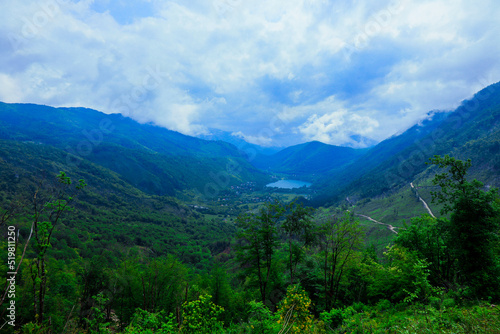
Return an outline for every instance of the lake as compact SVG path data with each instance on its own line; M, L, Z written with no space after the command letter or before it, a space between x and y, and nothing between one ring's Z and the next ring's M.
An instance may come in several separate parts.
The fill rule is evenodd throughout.
M304 186L308 187L312 185L312 184L307 182L295 180L279 180L279 181L272 183L266 185L266 187L274 187L284 189L289 189L300 188Z

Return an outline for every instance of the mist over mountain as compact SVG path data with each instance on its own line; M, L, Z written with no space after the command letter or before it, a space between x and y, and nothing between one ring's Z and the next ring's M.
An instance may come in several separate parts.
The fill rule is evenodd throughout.
M223 141L234 145L241 151L251 157L257 154L271 155L283 149L279 147L269 147L253 144L246 141L245 140L242 135L236 132L230 132L212 128L208 129L209 133L205 134L201 134L196 137L206 140L215 141Z
M0 332L7 334L98 334L244 334L435 333L500 333L500 48L500 4L498 0L458 1L357 0L257 1L231 0L189 1L167 0L0 0Z
M66 164L79 166L85 159L119 174L121 178L145 192L160 195L174 195L178 191L189 189L198 191L203 193L205 185L218 180L217 174L224 173L224 186L250 180L261 183L267 177L247 162L245 156L234 145L220 141L208 141L188 136L153 125L142 124L117 114L107 115L94 110L81 108L53 108L46 106L23 104L0 104L1 139L45 144L66 152ZM225 173L228 168L232 169L232 173Z
M0 103L0 139L22 142L30 142L49 145L66 152L66 163L78 164L83 160L88 160L119 174L121 178L138 188L149 193L175 195L178 191L194 189L202 193L205 185L215 181L222 182L224 187L250 181L263 185L270 172L311 180L320 197L339 199L350 191L363 196L376 196L409 181L416 175L426 169L425 161L435 154L461 153L461 148L477 145L478 140L493 139L498 131L499 83L481 90L471 99L462 102L461 106L452 112L429 111L428 117L400 134L393 136L370 148L358 149L330 145L315 141L280 149L274 148L264 148L247 142L232 133L212 129L211 134L203 136L208 140L188 136L153 125L142 124L117 114L107 115L94 110L82 108L58 108L29 104L12 104ZM237 165L237 173L228 172L228 166ZM494 157L489 154L480 154L482 147L475 158Z
M373 245L370 257L376 258L403 228L417 217L440 217L440 206L430 202L436 168L425 163L435 155L447 155L472 162L468 177L484 181L486 190L500 185L500 82L482 90L451 112L429 112L428 117L399 134L394 135L371 147L360 149L330 145L315 140L279 150L250 144L232 133L214 130L202 140L150 124L141 124L119 114L106 114L87 108L55 108L41 105L0 103L0 206L3 222L12 219L24 241L34 227L26 217L37 217L30 212L40 195L56 190L61 170L73 180L84 180L87 185L72 202L73 208L53 230L50 252L51 265L67 263L80 268L82 278L88 281L102 275L110 287L117 284L129 287L128 277L132 277L139 292L146 288L143 271L120 280L94 270L105 264L112 267L124 263L112 274L118 277L130 261L151 270L150 278L159 273L157 263L166 263L178 273L191 271L197 275L223 275L219 266L233 267L238 260L238 248L233 241L241 235L241 226L295 211L303 205L318 208L313 218L320 222L341 212L350 216L346 229L359 225L358 236ZM130 319L138 303L129 298L135 290L127 288L122 297L110 294L118 310L117 298L125 298L130 311L119 311L123 319ZM311 186L280 188L265 186L279 179L310 182ZM85 293L90 298L106 288L101 287ZM291 218L283 218L275 230L282 229ZM82 310L90 307L83 300L79 305ZM66 271L49 271L50 277ZM32 250L27 257L31 262L35 255ZM189 284L183 284L181 291L189 290ZM335 218L329 222L337 223L345 218ZM305 279L303 272L296 273Z
M471 100L464 100L454 112L443 112L430 114L431 118L413 126L401 134L387 139L372 148L363 156L343 171L325 177L319 186L324 196L335 200L339 200L348 194L355 194L364 197L378 196L402 186L412 181L414 177L428 168L426 164L431 156L448 154L463 158L470 158L473 162L483 166L482 177L484 181L491 181L498 185L498 156L490 154L498 144L500 132L500 82L480 90ZM475 153L470 150L471 146L476 147ZM474 176L479 172L477 164ZM462 153L467 152L471 154L467 157Z

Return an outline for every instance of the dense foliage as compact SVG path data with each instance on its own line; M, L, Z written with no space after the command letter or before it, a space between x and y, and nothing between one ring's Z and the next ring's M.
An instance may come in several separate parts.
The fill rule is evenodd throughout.
M319 181L319 188L276 191L262 187L270 176L250 165L250 159L228 143L204 141L149 125L140 125L119 115L104 115L92 110L25 105L0 104L0 260L0 316L5 322L0 327L7 333L400 333L497 333L500 323L498 304L500 297L500 201L494 185L500 169L500 84L495 84L463 104L454 113L440 113L365 152L311 143L285 150L264 162L267 168L299 176L307 175ZM421 215L420 193L433 193L435 215ZM435 156L425 165L428 156L450 153L458 158ZM330 201L336 206L318 207ZM382 223L368 219L371 214ZM483 179L487 186L471 178ZM402 218L410 223L402 228Z
M13 201L2 210L2 228L6 233L13 226L21 232L16 242L16 262L19 266L15 280L15 326L4 325L6 332L39 333L281 333L392 332L396 333L440 331L445 333L494 332L500 327L499 309L493 304L500 300L498 284L500 201L495 189L483 190L482 185L465 177L470 164L453 158L436 156L430 162L445 170L435 175L434 182L442 189L435 193L435 200L445 202L444 210L449 212L449 218L436 218L426 215L414 219L411 225L399 233L382 257L377 256L373 248L363 244L364 234L355 215L351 212L339 209L335 212L314 211L295 202L286 204L276 201L262 206L257 212L241 214L236 222L237 231L224 253L210 255L210 260L205 267L198 266L199 261L181 261L183 254L159 253L146 246L133 246L112 252L106 245L93 243L95 250L84 252L86 239L74 238L72 226L79 215L78 199L88 191L83 180L75 184L65 173L60 173L54 183L42 182L35 187L29 205ZM10 299L3 294L1 312L9 314ZM10 245L3 242L0 257L7 259ZM4 277L1 286L10 287ZM4 261L1 271L9 272Z

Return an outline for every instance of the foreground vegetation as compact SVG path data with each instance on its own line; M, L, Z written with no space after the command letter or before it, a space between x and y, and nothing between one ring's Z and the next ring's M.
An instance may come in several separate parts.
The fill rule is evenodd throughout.
M68 222L79 212L72 212L86 186L84 181L74 182L62 172L53 186L34 188L31 205L20 207L13 202L2 211L1 224L6 236L12 230L23 231L14 243L2 242L0 272L5 273L16 271L14 294L7 276L3 277L1 307L3 331L25 333L352 333L497 333L500 326L500 310L496 305L500 298L500 244L498 238L500 223L500 201L496 189L483 190L483 185L466 177L471 162L436 156L429 162L441 170L433 180L439 190L433 193L434 200L442 209L441 219L425 215L413 219L386 248L382 256L378 256L374 246L365 242L363 229L354 213L343 209L332 211L309 209L297 203L269 202L256 211L245 212L237 218L233 240L218 245L221 249L197 267L197 243L171 246L184 252L158 253L141 244L110 252L104 240L100 247L86 251L80 240L89 240L97 235L90 235L85 238L71 237ZM9 253L15 253L15 268L9 268ZM14 320L9 308L15 304Z

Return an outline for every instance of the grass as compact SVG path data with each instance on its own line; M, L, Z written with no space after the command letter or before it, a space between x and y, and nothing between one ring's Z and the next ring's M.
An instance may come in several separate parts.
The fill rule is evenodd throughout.
M356 213L362 214L373 218L383 223L392 225L398 227L402 227L406 221L408 224L411 218L420 216L428 212L417 198L408 184L408 186L396 193L385 197L368 200L363 200L358 203L354 209ZM432 204L428 201L428 205L433 209Z
M486 303L481 303L471 306L454 307L456 306L447 307L445 304L447 300L446 299L434 305L396 305L387 310L379 310L375 307L370 308L366 311L352 314L344 320L344 324L337 332L342 333L451 333L500 333L500 310L497 306Z

